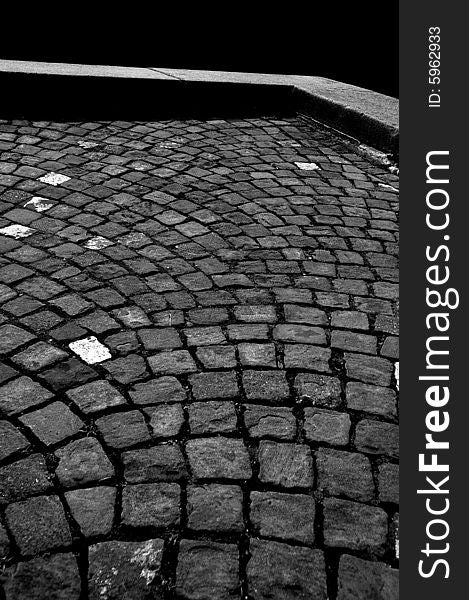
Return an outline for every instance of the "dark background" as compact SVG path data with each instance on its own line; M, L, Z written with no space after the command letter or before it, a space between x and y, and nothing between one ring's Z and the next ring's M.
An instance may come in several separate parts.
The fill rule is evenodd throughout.
M114 5L107 15L97 14L96 9L74 8L73 12L64 4L62 13L38 13L37 20L28 12L28 18L15 19L10 27L4 27L0 41L0 58L67 62L261 72L319 75L351 83L394 96L398 96L398 1L394 0L381 3L364 0L357 2L319 2L311 0L307 4L293 3L280 5L252 3L245 8L229 7L225 4L189 11L182 3L171 9L162 9L161 3Z

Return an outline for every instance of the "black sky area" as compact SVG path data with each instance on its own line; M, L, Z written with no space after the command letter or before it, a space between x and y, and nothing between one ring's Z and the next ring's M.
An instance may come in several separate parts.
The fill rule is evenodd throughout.
M186 11L184 5L163 14L157 2L150 11L142 4L117 10L107 19L83 12L77 19L70 19L65 14L62 24L56 27L49 22L43 26L33 22L23 28L21 36L11 31L0 39L0 58L119 65L318 75L354 84L398 97L398 4L396 0L381 3L364 0L360 2L310 2L306 5L295 3L269 4L263 10L256 4L232 14L228 8L220 8Z

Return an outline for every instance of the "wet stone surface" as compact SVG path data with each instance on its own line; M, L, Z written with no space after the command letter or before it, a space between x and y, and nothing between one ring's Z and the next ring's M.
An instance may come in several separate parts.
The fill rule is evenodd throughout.
M268 117L260 119L140 122L0 122L0 541L2 598L7 600L222 599L394 600L398 597L395 535L398 525L398 228L397 177L332 132L297 118Z
M123 597L137 600L163 598L161 590L161 565L163 550L163 539L153 539L142 542L103 542L91 546L89 553L89 596L90 600L99 600Z

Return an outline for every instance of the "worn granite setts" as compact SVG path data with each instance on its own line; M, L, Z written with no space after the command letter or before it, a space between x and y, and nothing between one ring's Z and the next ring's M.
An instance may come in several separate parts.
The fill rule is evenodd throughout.
M139 122L0 122L0 550L5 567L0 576L6 600L56 598L61 600L170 599L395 600L398 596L398 390L395 377L398 357L398 177L336 134L298 118L266 118Z

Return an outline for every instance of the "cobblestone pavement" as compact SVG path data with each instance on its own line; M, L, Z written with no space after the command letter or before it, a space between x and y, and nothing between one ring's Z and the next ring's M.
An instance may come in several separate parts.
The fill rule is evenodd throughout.
M0 545L7 564L1 575L6 599L223 599L227 598L335 600L397 599L398 439L395 363L397 359L397 177L375 164L335 134L297 118L240 120L86 123L0 122L0 414Z

